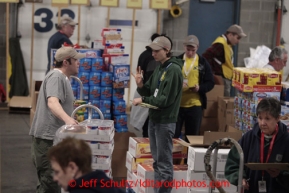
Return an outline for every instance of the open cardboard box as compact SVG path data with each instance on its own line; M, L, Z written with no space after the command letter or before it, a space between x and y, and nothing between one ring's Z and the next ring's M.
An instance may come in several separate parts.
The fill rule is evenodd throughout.
M230 125L226 125L225 131L228 132L240 132L242 135L242 131L239 130Z
M235 141L239 141L240 140L242 136L242 132L236 129L234 131L226 132L212 132L208 131L204 132L204 136L187 136L188 139L190 143L183 142L179 142L186 146L203 147L207 147L217 140L224 138L231 138L237 140ZM234 128L230 128L231 130ZM231 127L230 125L229 127Z

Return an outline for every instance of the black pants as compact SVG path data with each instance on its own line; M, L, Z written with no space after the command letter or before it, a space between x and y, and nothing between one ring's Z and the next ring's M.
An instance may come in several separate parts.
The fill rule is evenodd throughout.
M142 135L143 133L143 137L148 138L148 128L149 118L148 116L144 124L142 129L143 129Z
M195 106L186 108L181 107L180 106L178 118L176 125L176 129L175 133L174 138L179 138L180 136L183 124L184 122L185 124L185 135L199 135L200 128L202 119L202 107L200 106Z

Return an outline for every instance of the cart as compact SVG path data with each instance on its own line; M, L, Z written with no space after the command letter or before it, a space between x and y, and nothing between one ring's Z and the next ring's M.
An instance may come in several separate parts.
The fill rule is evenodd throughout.
M214 185L217 181L215 177L216 175L217 157L219 146L222 145L228 146L229 145L235 145L235 146L237 149L240 156L239 169L239 174L237 190L238 193L243 193L244 191L242 184L243 174L244 160L244 156L243 151L241 147L237 141L231 138L225 138L217 140L210 145L204 157L204 159L205 169L208 176L213 183ZM215 149L213 157L213 168L210 164L211 156L211 154L214 149ZM216 187L219 191L221 193L226 193L222 187ZM213 193L212 192L214 188L210 187L209 188L209 193Z
M100 117L100 119L104 120L104 118L103 114L99 108L90 104L90 103L86 104L81 105L74 109L74 110L71 115L72 119L74 117L77 111L83 108L89 108L88 113L88 120L91 120L92 114L92 109L93 109L97 112L99 113Z

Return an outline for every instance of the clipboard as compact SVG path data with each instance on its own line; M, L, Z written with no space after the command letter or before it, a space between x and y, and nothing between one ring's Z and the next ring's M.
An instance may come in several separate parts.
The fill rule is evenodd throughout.
M158 109L160 109L158 107L151 105L147 103L141 103L138 105L145 108Z
M252 170L261 170L274 169L285 170L289 170L289 163L249 163L245 164L245 165Z

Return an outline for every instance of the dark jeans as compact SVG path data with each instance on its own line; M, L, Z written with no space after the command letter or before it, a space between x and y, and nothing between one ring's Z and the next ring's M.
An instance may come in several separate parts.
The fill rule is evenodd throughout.
M143 137L148 138L148 128L149 118L148 116L144 124L142 130L144 131L142 133Z
M194 107L183 108L185 107L180 107L179 111L178 120L176 124L176 129L175 133L174 138L179 138L180 136L183 124L184 122L185 124L185 135L199 135L200 128L202 119L202 107L200 106L192 106Z
M31 149L32 159L37 171L38 180L38 184L36 190L37 193L60 193L61 191L60 186L54 181L53 180L52 173L52 169L49 161L47 155L47 153L49 149L53 144L53 140L49 140L37 138L32 137L32 147Z

